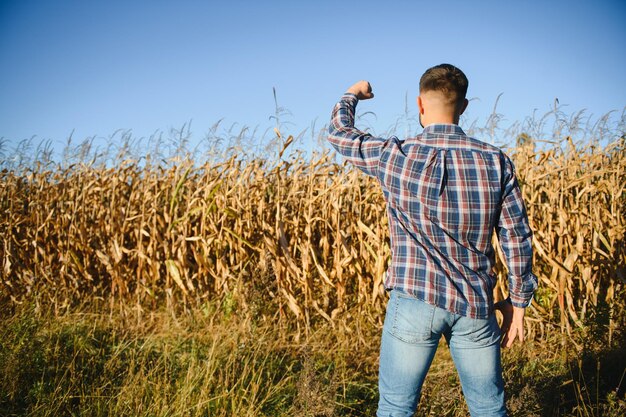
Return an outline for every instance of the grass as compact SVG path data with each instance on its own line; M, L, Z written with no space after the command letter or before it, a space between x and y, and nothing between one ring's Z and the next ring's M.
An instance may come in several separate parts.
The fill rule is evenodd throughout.
M0 323L0 409L3 416L344 416L368 416L374 414L377 401L377 360L380 327L362 316L346 314L338 317L333 329L327 324L321 325L299 341L294 330L256 319L222 303L176 316L167 311L142 312L137 310L95 311L93 305L59 315L28 305L20 306L12 316L4 316ZM513 416L620 416L626 413L624 336L607 345L605 340L579 351L574 344L564 344L561 336L530 342L504 352L503 361L509 409ZM458 379L446 346L442 343L426 382L418 415L465 416L467 412Z
M312 335L308 342L296 342L269 323L255 323L250 318L225 313L222 307L213 312L196 311L179 318L165 312L155 312L141 317L132 312L114 314L78 312L56 318L27 309L2 322L1 332L0 367L2 376L0 406L3 415L57 416L62 415L106 416L226 416L297 415L348 415L355 412L365 415L375 399L374 370L361 364L346 348L332 349L340 342L329 340L322 334Z

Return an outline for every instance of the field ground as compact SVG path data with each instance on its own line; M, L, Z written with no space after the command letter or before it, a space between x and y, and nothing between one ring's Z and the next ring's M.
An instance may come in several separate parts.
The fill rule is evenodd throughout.
M23 305L11 315L3 315L0 324L0 409L3 416L369 416L374 415L377 399L377 360L380 326L361 316L352 317L348 312L336 319L334 328L327 324L312 328L308 335L239 313L236 306L221 303L193 310L175 317L172 313L133 310L99 311L92 306L73 309L65 313L42 311L32 305ZM509 410L513 416L621 416L626 413L624 335L615 335L609 344L605 335L597 334L596 343L590 344L588 334L566 343L561 335L515 347L503 353ZM446 347L442 342L426 382L418 415L465 416L467 412L458 379Z

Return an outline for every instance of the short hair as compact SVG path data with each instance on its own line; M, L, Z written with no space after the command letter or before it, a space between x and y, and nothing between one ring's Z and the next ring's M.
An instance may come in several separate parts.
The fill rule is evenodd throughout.
M454 104L459 108L466 97L468 86L468 80L464 73L458 68L450 64L441 64L430 68L423 74L420 80L420 94L429 91L438 91L444 94L450 104Z

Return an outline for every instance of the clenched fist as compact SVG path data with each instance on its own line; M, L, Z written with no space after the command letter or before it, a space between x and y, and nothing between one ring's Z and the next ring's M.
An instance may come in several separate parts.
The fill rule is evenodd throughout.
M347 92L355 95L359 100L363 100L370 99L374 97L370 83L362 80L356 83L349 88Z

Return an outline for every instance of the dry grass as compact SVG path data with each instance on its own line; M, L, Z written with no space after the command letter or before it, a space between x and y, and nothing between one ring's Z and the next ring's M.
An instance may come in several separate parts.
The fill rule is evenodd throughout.
M42 416L76 415L93 416L283 416L368 415L375 400L375 373L363 364L375 359L370 350L356 342L351 343L351 350L340 347L346 341L342 336L328 337L328 331L314 333L304 342L294 342L291 335L270 323L257 322L246 316L228 312L226 304L212 304L206 308L174 317L167 311L155 311L145 316L129 310L123 315L94 312L94 306L58 316L52 311L38 311L34 308L19 308L11 318L0 320L0 414Z
M130 310L112 313L91 303L60 315L28 305L18 307L12 317L0 317L0 414L4 416L246 416L250 417L275 416L321 417L326 416L372 416L375 412L377 401L377 356L380 336L378 328L359 315L340 314L334 324L320 323L298 342L290 330L232 310L228 303L210 304L175 317L167 310L153 311L148 314ZM580 353L571 345L561 346L561 335L553 335L543 341L531 342L503 353L503 362L509 412L514 416L621 416L626 410L623 379L626 360L619 345ZM442 343L425 383L418 415L462 417L468 415L459 382L448 351Z

